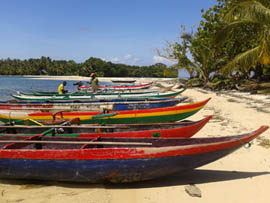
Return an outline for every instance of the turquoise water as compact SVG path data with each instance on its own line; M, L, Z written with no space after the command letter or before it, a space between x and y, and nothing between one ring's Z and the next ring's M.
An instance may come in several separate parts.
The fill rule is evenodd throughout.
M0 76L0 100L5 100L12 99L11 94L15 94L17 90L18 91L29 92L34 88L38 88L46 90L55 91L57 91L58 86L62 83L63 80L46 80L33 78L18 76ZM68 85L64 88L66 89L72 92L72 91L76 91L76 87L72 84L78 81L70 80L66 80Z

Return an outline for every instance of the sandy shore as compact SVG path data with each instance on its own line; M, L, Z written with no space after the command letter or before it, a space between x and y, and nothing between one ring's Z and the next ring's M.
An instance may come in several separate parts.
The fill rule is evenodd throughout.
M264 203L270 201L269 193L270 175L270 129L255 140L250 148L242 148L228 156L212 163L199 168L187 174L177 174L156 180L129 184L107 185L99 184L95 185L89 184L56 183L48 182L12 181L0 180L0 203L14 202L33 203L57 202L62 203L76 202L89 203L175 203L183 202L188 203L198 202L241 203ZM188 102L193 102L202 100L211 97L210 102L199 112L190 118L190 120L198 120L208 115L214 115L210 122L194 137L204 137L233 135L250 132L258 128L262 125L269 125L270 117L270 100L269 96L222 92L216 93L196 88L186 90L182 95L190 98ZM185 191L185 187L193 183L200 189L202 197L191 197Z

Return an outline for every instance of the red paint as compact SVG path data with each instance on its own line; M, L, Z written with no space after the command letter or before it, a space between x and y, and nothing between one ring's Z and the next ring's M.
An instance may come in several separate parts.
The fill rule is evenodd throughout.
M183 146L157 147L142 147L126 148L122 147L83 149L85 150L78 149L74 149L42 150L26 150L28 149L19 150L15 149L7 150L4 149L0 150L0 158L17 159L36 159L67 160L94 160L117 159L129 159L148 158L165 157L174 156L189 155L200 154L210 152L214 152L218 150L223 150L232 148L238 146L242 145L250 141L268 129L268 126L262 126L257 130L253 132L242 137L234 137L231 139L226 141L210 143L211 144L196 144Z
M101 88L102 90L102 88L117 89L130 89L143 88L149 86L150 86L154 83L153 82L149 82L151 83L148 83L140 85L130 85L126 86L128 85L124 86L123 85L121 86L99 86L99 88ZM78 86L79 89L87 89L91 87L89 86L84 85L82 86Z
M98 136L103 137L115 137L128 138L142 138L153 137L154 132L155 133L159 133L160 134L160 138L175 138L179 137L183 138L187 138L191 137L201 129L212 117L213 116L209 116L194 125L187 126L183 126L169 129L146 130L140 131L113 132L89 133L81 133L80 136L81 138L98 137Z
M48 109L53 108L53 104L22 104L24 105L18 104L19 105L13 104L0 104L0 109L5 110L23 110L29 108L33 108L42 110L43 109Z

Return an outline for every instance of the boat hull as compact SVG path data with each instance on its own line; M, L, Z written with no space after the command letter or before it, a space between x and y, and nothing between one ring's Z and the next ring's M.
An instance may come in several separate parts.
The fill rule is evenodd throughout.
M35 126L30 127L28 126L0 126L0 132L5 134L0 135L0 136L4 136L9 134L16 135L20 134L24 136L28 133L32 133L26 136L33 136L35 134L42 134L47 136L66 137L88 138L99 137L110 137L133 138L146 138L150 137L171 138L175 138L179 137L183 138L187 138L191 137L199 131L211 118L211 115L199 121L193 122L181 122L177 123L165 124L137 125L123 125L101 126L93 126L91 129L91 126L87 127L82 125L78 126L40 126L35 127ZM54 130L48 133L52 129Z
M165 108L149 109L141 110L119 111L111 111L110 113L115 115L97 119L94 117L100 114L100 112L64 112L58 115L59 117L61 114L61 119L72 120L70 119L79 118L81 124L99 124L103 125L108 124L116 124L149 123L156 123L173 122L181 120L186 118L194 114L204 107L204 106L211 98L201 102L179 106ZM53 113L51 112L48 113L44 112L33 113L19 112L15 112L2 110L0 113L0 121L5 122L17 121L24 119L29 119L41 122L52 121L53 117Z
M187 99L187 97L181 97L183 98L178 98L162 100L158 101L133 101L127 102L129 101L117 102L104 102L82 103L39 103L35 104L23 103L22 104L18 103L0 103L0 110L26 110L49 111L62 111L60 110L69 111L102 111L103 109L107 109L115 111L142 109L161 108L174 106L178 104Z
M192 169L196 168L214 161L234 151L239 147L230 148L230 149L194 155L187 155L167 157L157 158L133 159L93 160L46 160L36 159L32 160L26 159L0 159L0 178L11 179L44 180L78 182L97 183L102 183L106 182L119 183L143 181L154 179Z
M151 82L149 83L137 85L123 85L107 86L99 86L99 89L112 90L133 90L146 89L150 88L153 84L153 82ZM78 86L78 89L81 90L87 90L91 89L91 87L86 85L82 85L84 86Z
M141 181L159 178L165 176L196 168L212 162L229 154L249 142L268 129L268 126L264 126L251 133L237 136L209 138L168 139L142 139L138 145L146 144L151 142L152 146L130 146L130 138L128 143L124 147L118 146L115 141L111 147L104 146L104 142L98 146L98 142L85 148L86 145L76 147L70 144L63 146L54 139L46 139L44 143L46 148L36 148L30 143L16 143L17 141L8 141L7 138L0 140L1 145L0 156L0 178L11 179L29 179L77 182L100 183L105 182L120 183ZM41 136L29 139L39 141ZM5 145L4 141L12 142ZM47 142L54 140L51 145ZM135 143L139 141L135 139Z
M41 96L35 95L22 95L24 94L10 95L14 98L18 100L29 101L44 101L44 102L49 101L53 101L74 100L84 100L105 99L119 99L148 98L173 98L185 91L185 89L182 90L177 92L172 92L162 93L158 92L148 93L138 93L134 94L130 93L126 93L106 94L92 94L82 95L84 94L78 95L52 95L45 96L39 95Z

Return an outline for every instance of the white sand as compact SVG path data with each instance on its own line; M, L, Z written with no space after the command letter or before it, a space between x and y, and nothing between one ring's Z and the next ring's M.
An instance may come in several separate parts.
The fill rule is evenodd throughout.
M259 145L259 139L255 139L251 148L242 148L228 156L212 163L204 166L188 174L177 174L157 180L129 184L109 185L97 184L99 185L84 184L60 183L30 184L26 181L0 181L0 203L12 202L35 203L55 202L62 203L76 202L89 203L177 203L184 202L186 203L197 202L218 203L264 203L270 201L269 187L270 185L270 150ZM186 90L182 95L191 98L193 102L203 100L210 97L212 98L204 108L189 119L192 120L198 120L207 115L213 115L213 119L194 137L222 136L233 135L249 132L258 128L262 125L269 125L270 117L270 113L269 96L265 96L234 93L230 97L229 93L219 93L219 94L195 88ZM201 190L202 196L201 198L189 196L185 191L185 186L193 182ZM270 130L267 130L260 138L270 139L269 135Z

